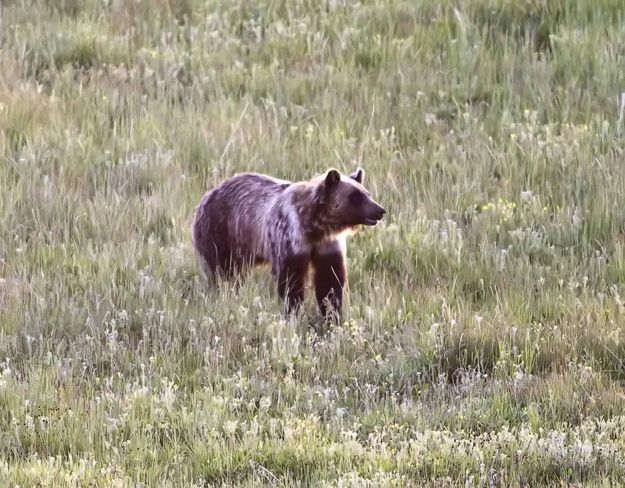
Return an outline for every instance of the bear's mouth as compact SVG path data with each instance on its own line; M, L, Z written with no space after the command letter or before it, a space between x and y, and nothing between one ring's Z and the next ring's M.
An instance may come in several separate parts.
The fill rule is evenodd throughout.
M379 221L379 219L371 218L366 218L363 223L364 225L371 226L375 226Z

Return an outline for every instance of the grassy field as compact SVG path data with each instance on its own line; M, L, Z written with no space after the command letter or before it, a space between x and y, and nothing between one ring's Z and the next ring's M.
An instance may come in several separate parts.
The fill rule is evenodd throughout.
M0 46L0 486L615 486L625 479L625 152L620 94L625 91L625 0L468 0L418 1L264 0L227 2L191 0L3 0ZM285 320L269 272L260 268L240 287L206 288L193 253L189 231L195 207L205 190L238 171L253 170L288 179L306 179L332 166L348 171L364 166L367 186L389 213L385 223L357 234L349 243L350 293L344 322L323 334L316 334L317 308L309 298L303 319Z

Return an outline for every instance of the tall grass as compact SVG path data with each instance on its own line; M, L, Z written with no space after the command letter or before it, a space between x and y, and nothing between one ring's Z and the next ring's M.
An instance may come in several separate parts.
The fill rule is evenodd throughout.
M492 0L328 2L202 2L195 0L47 1L5 1L1 9L0 59L0 481L6 486L294 486L533 486L579 484L604 487L625 477L622 382L625 377L625 172L618 100L625 87L623 66L625 1L613 0L567 2ZM301 320L285 319L268 272L259 268L241 285L207 289L193 255L189 230L195 206L208 188L236 172L253 170L288 179L305 179L332 166L348 172L360 164L367 170L366 184L389 213L385 223L357 234L349 243L350 290L344 323L322 332L311 299Z

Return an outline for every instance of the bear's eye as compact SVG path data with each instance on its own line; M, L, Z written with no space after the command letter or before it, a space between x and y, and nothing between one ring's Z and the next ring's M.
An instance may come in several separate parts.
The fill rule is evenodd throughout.
M358 191L355 191L350 194L349 199L351 204L357 205L361 203L364 197L362 193Z

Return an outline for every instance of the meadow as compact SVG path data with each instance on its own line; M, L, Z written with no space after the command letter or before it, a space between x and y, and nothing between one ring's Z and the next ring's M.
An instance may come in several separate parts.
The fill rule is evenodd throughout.
M259 0L226 2L190 0L4 0L0 10L0 486L316 486L617 486L625 482L625 181L623 127L625 80L625 0L449 0L435 1ZM194 255L189 228L202 193L236 172L257 171L292 180L307 179L332 167L351 172L360 164L366 171L366 185L388 212L385 221L352 237L348 246L350 289L342 323L320 330L315 302L309 297L302 317L285 319L268 270L259 268L240 286L206 287Z

